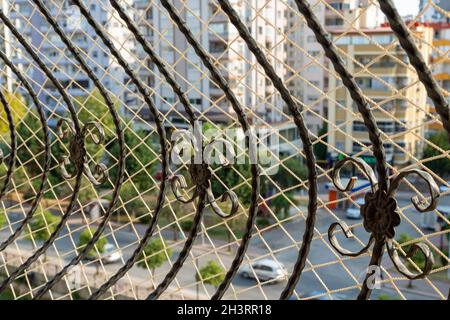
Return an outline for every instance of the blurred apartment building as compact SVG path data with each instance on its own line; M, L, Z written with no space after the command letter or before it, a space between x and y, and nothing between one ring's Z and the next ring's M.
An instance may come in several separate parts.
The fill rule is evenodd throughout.
M450 16L443 14L450 11L450 1L440 0L435 0L431 2L427 0L420 0L420 11L423 11L422 21L433 28L434 32L433 45L433 49L430 64L435 78L442 89L445 97L450 100L450 60L449 56L450 44ZM426 135L429 136L443 129L441 124L435 121L431 121L431 117L428 116L429 123L427 127ZM433 103L428 98L429 113L436 115L436 112Z
M279 96L275 94L273 85L265 76L262 68L257 65L256 60L225 15L212 1L194 0L173 0L174 5L196 38L215 60L215 64L219 69L242 105L252 110L253 114L249 119L253 124L277 121L281 114L277 109L282 109L283 105ZM225 97L223 91L210 80L209 73L183 35L172 22L163 8L148 0L136 0L133 5L136 10L135 21L139 21L140 29L157 53L169 66L177 81L186 92L192 106L210 120L220 123L227 123L237 121L231 105ZM235 0L230 2L247 25L253 37L268 52L268 56L279 76L284 78L285 51L283 45L278 44L282 41L282 32L277 32L274 26L283 30L286 22L285 13L285 6L282 1L267 2L262 0L242 1ZM155 92L155 102L161 111L168 114L168 119L179 126L187 125L183 109L171 88L161 78L160 74L141 48L137 45L136 52L139 61L146 62L139 69L140 76ZM151 116L147 110L142 110L144 119L151 121ZM126 98L132 104L132 96Z
M75 59L70 55L63 42L50 25L29 0L2 0L2 7L19 31L28 41L56 78L72 97L87 96L94 88L93 83L81 69ZM112 57L94 31L82 17L77 8L68 1L57 0L47 1L43 1L63 30L80 50L90 67L105 86L114 96L119 97L123 95L123 84L126 80L123 70ZM55 86L44 74L14 36L9 32L7 28L3 27L1 37L5 52L11 59L15 65L28 75L33 88L46 108L48 114L54 113L62 115L67 111ZM85 3L95 20L100 23L107 33L115 35L113 43L120 49L122 55L129 61L134 58L128 52L135 44L128 40L129 31L122 27L112 16L111 8L107 0L96 0ZM6 84L10 91L13 87L15 82L12 77L7 77ZM55 117L49 119L50 125L55 125ZM7 68L2 68L4 74L11 71ZM25 97L28 92L21 92Z
M287 76L289 87L292 93L309 108L314 111L306 113L308 127L313 133L317 134L323 124L320 116L327 118L327 111L329 102L323 93L327 94L329 90L328 86L330 62L325 56L321 46L317 41L313 33L301 16L294 1L290 0L290 5L293 10L289 10L287 14L288 24L286 32L289 40L287 47L287 63L292 69L287 72ZM383 20L379 9L367 0L328 0L321 2L309 0L313 11L327 31L339 30L343 31L362 28L372 28L378 26Z
M280 96L275 94L272 83L267 80L261 67L257 66L256 60L225 15L211 1L193 0L174 0L174 5L186 21L189 28L203 46L216 59L215 63L242 104L253 111L252 123L273 122L280 118L283 105ZM234 111L222 92L208 77L209 73L182 34L172 22L164 8L150 0L128 0L121 2L159 56L166 62L177 81L186 92L192 105L204 116L214 121L228 123L236 120ZM130 84L130 80L77 9L70 1L56 0L45 0L44 2L65 32L80 49L88 63L101 81L122 103L122 111L137 121L153 122L148 108L143 105L135 87ZM18 29L29 41L71 96L87 96L94 88L93 83L70 56L61 40L29 0L3 0L3 8ZM158 109L167 114L168 120L178 127L187 125L183 109L170 86L166 83L146 54L111 7L108 0L91 0L84 2L95 20L100 23L128 63L132 65L139 77L153 92L152 96ZM264 0L241 1L236 0L231 3L247 24L252 35L266 51L279 76L284 77L286 56L284 47L281 43L286 22L285 6L280 0L266 4ZM9 48L12 61L28 74L40 99L51 112L62 114L66 112L56 88L45 76L11 34L3 30L1 38L5 39L2 45ZM10 72L3 67L3 79L11 85L12 79L6 80L5 72Z
M406 165L410 159L410 155L420 158L423 147L423 140L425 128L423 124L426 120L427 96L424 87L418 81L416 73L408 67L408 58L396 41L395 36L389 26L382 26L377 28L361 29L364 34L357 32L350 32L343 35L341 30L332 30L339 49L345 52L347 65L350 73L354 75L357 83L373 106L380 106L372 110L378 126L394 143L385 143L385 148L387 161L396 165ZM364 155L362 151L363 146L370 146L367 130L357 109L348 92L342 85L342 81L330 74L329 85L329 92L328 119L337 127L329 131L328 142L338 150L328 148L333 161L339 158L339 150L351 155ZM431 57L431 47L424 44L433 42L433 29L417 22L411 29L415 37L419 38L419 48L425 60L429 61Z

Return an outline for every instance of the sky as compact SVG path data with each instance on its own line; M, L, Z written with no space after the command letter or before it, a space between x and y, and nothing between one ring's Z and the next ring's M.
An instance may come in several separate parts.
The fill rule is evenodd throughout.
M419 0L394 0L394 2L401 16L410 15L410 14L415 15L418 13L419 4Z

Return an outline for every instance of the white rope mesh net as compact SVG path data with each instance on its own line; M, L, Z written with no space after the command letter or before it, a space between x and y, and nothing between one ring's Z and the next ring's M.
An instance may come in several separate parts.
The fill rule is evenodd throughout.
M413 243L422 242L429 247L434 257L433 269L425 278L412 281L397 271L386 253L371 299L447 299L450 286L449 250L450 224L450 148L442 123L397 38L386 23L377 1L313 1L309 3L337 46L339 53L368 100L381 132L390 177L402 170L417 168L429 173L440 188L439 205L431 212L419 213L409 199L414 196L428 197L426 185L413 175L405 179L396 195L401 223L396 228L394 240L404 254ZM349 240L339 233L337 237L347 247L360 251L369 238L359 214L360 200L371 187L361 178L351 193L338 192L332 183L333 162L346 156L360 157L373 166L372 150L362 118L345 87L293 1L281 0L230 1L299 105L313 141L318 179L318 207L311 248L301 277L292 295L293 299L355 299L367 272L371 250L356 257L344 257L334 250L327 238L329 225L337 221L346 221L356 238ZM291 273L303 240L308 199L308 187L305 156L296 126L279 93L216 1L172 0L174 5L195 37L213 57L213 61L242 105L248 121L256 131L266 130L279 145L269 150L271 163L261 165L262 176L255 229L239 271L224 295L225 299L278 299L287 282L272 275L283 266ZM112 97L124 132L125 150L125 169L117 203L97 245L53 287L43 296L48 299L87 299L126 263L144 235L153 216L161 182L162 162L158 131L147 104L131 79L71 1L45 0L44 4ZM86 137L87 163L91 167L104 162L108 171L108 180L96 187L83 175L80 189L69 219L49 248L1 293L2 299L30 299L82 249L102 220L112 197L118 172L119 144L112 117L102 96L74 57L31 0L2 0L2 10L33 48L73 101L80 123L97 122L104 128L106 138L101 146L94 143L91 136ZM55 87L9 29L3 23L0 28L0 49L24 75L44 107L49 133L51 161L45 190L32 219L20 236L0 252L0 281L6 279L46 241L69 206L74 190L74 180L65 178L59 164L62 157L70 152L70 142L58 136L57 123L62 118L70 118L68 107ZM228 219L214 214L211 204L205 207L198 235L181 269L160 299L210 299L230 267L245 231L252 188L250 166L246 164L212 167L212 186L220 207L225 211L231 209L228 202L219 202L219 195L228 190L234 191L240 200L237 213ZM158 0L120 0L121 4L186 94L203 127L216 135L226 135L241 125L226 97ZM44 170L45 137L38 113L24 85L3 61L0 65L1 90L9 102L17 133L17 156L11 182L1 200L0 219L0 240L5 241L23 221L38 193ZM168 186L163 208L148 246L135 265L102 295L102 299L145 299L158 285L173 266L189 234L195 213L195 203L181 204ZM161 115L168 138L176 132L189 127L189 118L175 93L121 18L107 0L85 0L85 6L145 86ZM450 91L450 35L449 14L443 1L421 1L419 13L406 19L415 41L447 99ZM1 108L0 129L3 160L0 177L2 186L6 183L12 140L5 108ZM186 162L180 165L170 164L170 175L183 174L187 180L186 198L194 192L195 185L188 177L189 166ZM419 252L405 263L411 271L420 272L425 261ZM247 153L235 143L237 156Z

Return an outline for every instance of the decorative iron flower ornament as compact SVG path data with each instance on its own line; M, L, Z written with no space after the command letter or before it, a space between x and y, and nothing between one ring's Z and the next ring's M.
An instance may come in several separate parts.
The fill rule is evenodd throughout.
M430 200L420 199L416 196L412 197L411 200L415 208L420 212L427 212L435 209L439 198L439 189L436 183L430 174L424 171L416 169L402 171L390 180L390 184L387 191L379 188L377 179L371 167L360 158L347 157L336 163L332 176L333 182L336 187L339 191L346 192L352 190L357 179L356 177L352 177L345 188L341 183L340 178L340 171L344 165L350 162L358 168L370 182L371 191L367 192L364 198L365 202L360 208L364 229L371 234L368 242L360 251L354 252L347 250L340 245L336 237L335 231L338 226L347 238L354 237L349 227L343 222L338 222L334 223L329 227L328 234L328 239L333 248L342 255L355 257L361 255L369 249L374 241L385 243L389 255L394 265L399 272L411 280L425 277L431 270L434 263L433 255L428 247L422 243L417 243L411 244L405 258L411 258L420 250L425 258L425 265L423 269L420 273L414 273L409 270L402 261L398 253L398 248L394 246L395 229L401 222L400 215L395 196L395 194L402 180L407 176L411 174L415 174L426 182L430 196Z
M101 163L95 165L93 174L88 164L86 148L85 147L85 140L89 133L90 134L92 141L98 145L102 144L105 136L102 126L97 122L92 121L85 124L80 134L75 134L75 131L73 123L71 119L61 118L57 124L56 130L60 139L70 138L69 147L68 145L69 154L63 156L59 164L63 177L67 179L73 179L81 169L90 182L95 185L99 185L105 182L108 177L107 168L105 164ZM74 165L75 169L74 173L70 174L67 169L67 166L72 163Z

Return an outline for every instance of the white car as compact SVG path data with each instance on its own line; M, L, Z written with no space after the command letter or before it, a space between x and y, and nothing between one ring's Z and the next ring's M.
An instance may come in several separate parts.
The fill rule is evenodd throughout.
M359 199L355 200L355 203L352 203L350 207L346 210L346 217L350 219L359 219L361 218L360 209L361 205L365 204L364 203L364 198L357 198Z
M109 243L107 243L106 245L105 243L104 251L101 258L103 263L112 263L116 262L120 260L122 256L120 249L117 249L113 244Z
M265 281L272 280L279 281L287 278L288 274L287 270L285 269L284 265L276 261L269 259L264 259L253 263L252 265L244 265L241 270L241 276L245 278L250 278L261 281Z

